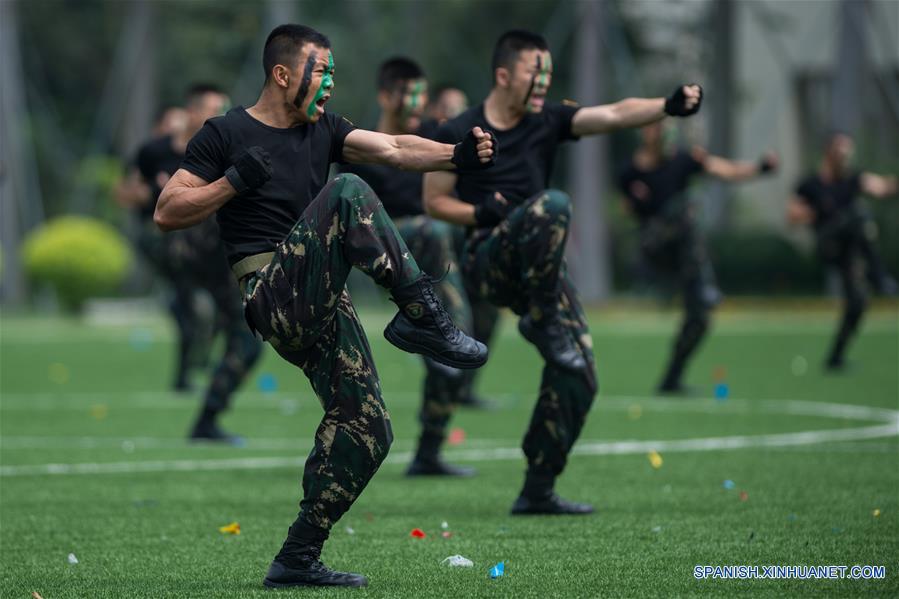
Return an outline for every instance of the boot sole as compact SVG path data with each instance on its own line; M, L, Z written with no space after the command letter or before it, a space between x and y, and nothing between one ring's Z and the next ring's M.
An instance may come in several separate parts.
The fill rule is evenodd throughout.
M359 584L347 584L343 585L339 584L317 584L306 582L283 583L272 581L266 578L262 581L265 588L271 589L275 589L299 587L338 587L359 588L367 586L367 582Z
M426 356L442 364L459 369L475 369L484 365L487 360L487 354L485 353L484 358L477 362L462 362L441 356L429 348L424 346L407 341L396 335L389 326L383 330L385 338L392 344L398 348L409 353L413 353Z
M517 516L538 516L542 515L563 516L586 516L595 513L595 511L584 512L580 511L510 511L510 515Z

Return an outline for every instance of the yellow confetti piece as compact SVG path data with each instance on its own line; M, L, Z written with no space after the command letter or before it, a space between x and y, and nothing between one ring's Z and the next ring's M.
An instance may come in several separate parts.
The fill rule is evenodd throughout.
M233 522L225 526L219 527L219 532L223 534L230 534L237 535L241 534L240 526L238 522Z
M91 406L90 412L93 418L97 420L103 420L107 417L108 413L108 407L104 404L95 404Z
M41 595L38 592L34 591L31 594L32 598L35 599L43 599Z
M881 511L878 507L878 509L874 509L872 513L873 517L878 517L881 515Z
M49 365L48 370L48 376L51 381L52 382L59 385L63 385L69 381L70 375L68 367L64 364L56 362Z
M642 408L639 404L635 404L628 407L628 415L631 420L638 420L642 415Z
M663 459L659 453L655 451L651 451L647 456L651 465L654 469L658 469L662 467L663 463Z

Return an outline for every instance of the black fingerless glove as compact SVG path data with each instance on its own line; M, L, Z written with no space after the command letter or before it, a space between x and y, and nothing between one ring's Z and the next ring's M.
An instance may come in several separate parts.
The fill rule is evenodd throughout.
M491 158L488 162L481 162L477 150L478 140L474 133L470 130L462 141L455 145L451 162L461 171L465 171L482 170L493 166L498 153L498 146L497 141L494 135L490 132L490 139L492 143L493 154Z
M497 199L494 195L490 195L486 200L476 206L474 215L476 223L479 228L491 228L503 221L511 209L511 205L507 202Z
M758 169L760 174L767 174L775 171L777 167L776 164L772 158L768 156L764 156L759 159L758 165Z
M229 182L239 194L260 187L271 178L273 171L269 154L262 148L258 146L253 146L239 155L232 166L225 171L225 176Z
M699 85L700 95L699 99L694 107L689 109L686 106L686 96L683 90L683 86L678 86L671 95L666 100L664 106L664 112L671 116L689 116L695 114L700 108L703 96L702 88Z

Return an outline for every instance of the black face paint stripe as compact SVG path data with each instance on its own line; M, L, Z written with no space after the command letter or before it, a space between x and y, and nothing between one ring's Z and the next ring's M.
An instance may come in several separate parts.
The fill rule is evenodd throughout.
M312 72L317 61L318 55L316 51L311 51L307 59L304 69L303 78L295 99L294 103L297 108L301 107L305 98L308 94L311 83L312 76Z
M528 105L535 86L536 80L542 68L542 58L539 53L536 58L537 60L537 68L534 74L533 74L528 92L524 100L524 104Z

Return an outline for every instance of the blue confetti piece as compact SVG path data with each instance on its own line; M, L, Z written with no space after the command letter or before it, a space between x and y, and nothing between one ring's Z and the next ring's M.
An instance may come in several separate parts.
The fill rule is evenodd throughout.
M271 393L277 391L278 386L276 377L269 373L264 373L259 376L257 384L260 391L267 393Z
M723 482L723 488L729 490L731 490L735 488L735 484L733 480L728 479L724 481Z
M145 328L138 328L131 331L130 338L129 340L131 348L136 351L145 351L149 349L153 342L154 336L152 330Z
M789 514L787 518L789 522L794 522L798 519L797 518L796 514Z
M500 562L492 567L489 574L492 579L498 578L504 576L504 562Z
M720 401L723 401L727 399L729 395L729 386L725 383L719 383L715 385L714 392L715 398Z

